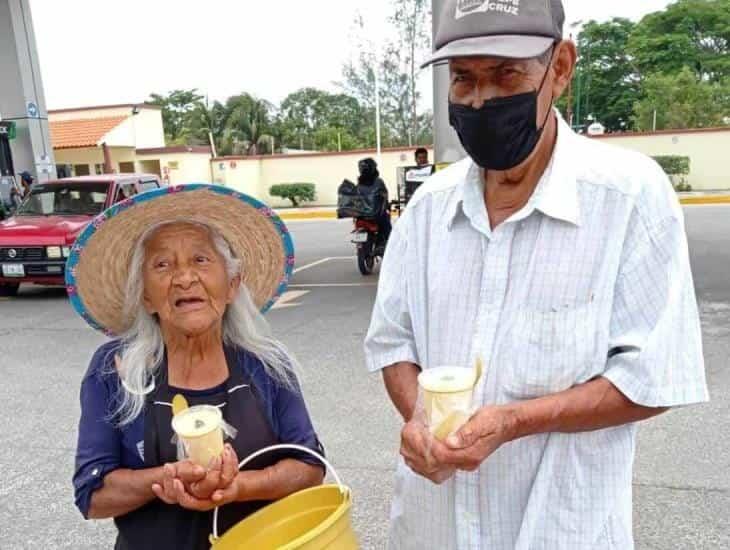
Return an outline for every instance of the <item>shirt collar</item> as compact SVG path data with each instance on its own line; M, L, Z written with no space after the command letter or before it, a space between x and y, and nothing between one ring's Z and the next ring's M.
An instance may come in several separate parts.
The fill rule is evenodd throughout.
M555 110L558 120L558 136L553 155L532 196L519 214L524 213L524 218L533 210L538 210L550 217L568 222L576 226L580 226L580 211L575 167L573 163L576 157L575 142L577 137L557 109ZM463 182L459 185L449 212L448 226L450 230L459 214L465 214L473 223L480 224L482 220L488 226L484 199L482 170L471 160Z

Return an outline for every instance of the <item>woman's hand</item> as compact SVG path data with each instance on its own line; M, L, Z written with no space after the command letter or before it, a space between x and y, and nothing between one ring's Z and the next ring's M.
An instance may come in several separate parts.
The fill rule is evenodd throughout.
M156 496L168 504L177 504L185 508L197 511L207 511L237 500L239 495L239 486L236 482L238 474L238 459L234 449L227 444L221 456L213 461L208 471L188 461L165 465L162 483L153 484L152 489Z
M181 478L187 491L198 499L210 499L213 494L216 490L222 490L228 488L234 481L238 473L238 458L234 449L228 444L226 444L222 455L214 460L204 478L187 483Z

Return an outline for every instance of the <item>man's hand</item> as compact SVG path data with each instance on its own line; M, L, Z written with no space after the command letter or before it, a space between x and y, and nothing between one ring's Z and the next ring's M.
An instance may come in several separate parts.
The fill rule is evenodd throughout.
M486 459L505 443L512 440L512 417L507 408L490 406L481 409L455 434L449 437L444 445L437 446L432 450L434 457L440 464L449 466L456 469L471 472L477 470Z
M425 425L420 419L413 419L404 426L401 435L401 453L407 466L416 473L436 484L440 484L452 477L456 469L441 463L434 458L436 453L442 454L448 452L444 444L434 438Z

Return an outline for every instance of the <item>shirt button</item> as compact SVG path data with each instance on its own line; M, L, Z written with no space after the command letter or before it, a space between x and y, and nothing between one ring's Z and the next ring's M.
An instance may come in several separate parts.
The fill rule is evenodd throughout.
M99 474L99 470L98 468L94 468L93 472L92 470L92 475L94 476L98 476Z

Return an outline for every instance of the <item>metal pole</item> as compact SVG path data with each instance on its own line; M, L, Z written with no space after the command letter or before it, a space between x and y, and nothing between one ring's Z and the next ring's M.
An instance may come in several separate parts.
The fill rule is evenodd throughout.
M378 164L381 164L381 125L380 102L380 82L378 61L375 56L374 70L375 82L375 96L376 118L376 151Z
M457 162L466 156L457 135L450 125L448 111L448 102L450 78L447 65L439 65L432 68L433 73L434 121L434 135L435 141L434 148L436 164ZM437 26L441 17L445 0L432 0L433 28L434 44Z
M656 108L653 112L653 131L656 132L657 128L657 112Z
M0 0L0 75L2 75L2 88L0 92L0 112L3 118L16 123L18 137L9 144L16 170L27 170L35 173L37 182L43 182L57 177L53 151L50 141L48 118L29 0Z

